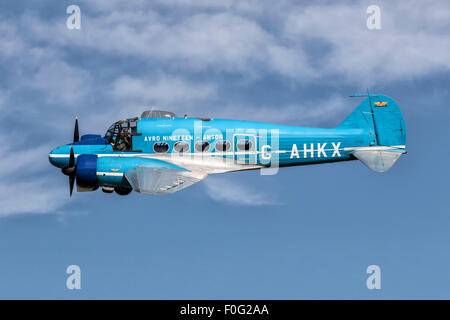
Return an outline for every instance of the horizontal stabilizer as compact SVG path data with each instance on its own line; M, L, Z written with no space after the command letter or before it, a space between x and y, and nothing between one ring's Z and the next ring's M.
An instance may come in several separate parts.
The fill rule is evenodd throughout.
M375 172L384 172L391 168L398 159L401 154L405 153L405 150L401 148L395 149L397 148L370 147L354 150L351 154L364 163L370 169Z

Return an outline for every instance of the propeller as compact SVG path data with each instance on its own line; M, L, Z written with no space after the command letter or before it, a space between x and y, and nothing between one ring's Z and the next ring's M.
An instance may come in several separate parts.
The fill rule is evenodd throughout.
M70 196L72 196L73 189L76 175L75 157L74 155L73 146L71 145L69 160L69 165L61 169L62 173L68 176L69 176ZM78 118L79 117L76 117L75 123L74 136L74 141L72 142L78 142L79 140Z

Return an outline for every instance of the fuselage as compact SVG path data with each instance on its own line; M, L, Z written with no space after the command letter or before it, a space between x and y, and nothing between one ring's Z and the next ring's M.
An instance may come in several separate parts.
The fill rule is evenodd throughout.
M83 136L80 141L56 148L49 155L50 162L56 166L62 168L68 165L69 153L72 145L76 158L79 154L94 154L98 156L97 177L100 185L122 185L123 172L139 164L142 159L158 159L189 169L201 170L207 174L272 167L279 167L352 160L351 151L355 148L370 145L370 134L366 128L333 128L329 129L291 126L239 120L183 118L145 118L136 120L136 125L128 146L121 150L114 142L94 135Z
M406 152L406 128L404 118L396 102L388 96L368 93L363 101L335 128L317 128L282 125L260 122L236 120L177 117L171 112L156 110L144 111L140 117L120 120L111 125L104 136L96 135L85 135L80 138L76 118L73 143L56 148L49 155L50 163L61 168L63 173L69 177L70 195L76 178L77 191L92 191L101 186L104 192L115 192L121 195L129 194L133 190L141 193L160 194L173 193L204 179L210 174L253 169L272 168L271 173L266 170L261 174L272 174L282 167L325 163L358 159L374 172L384 172L390 169L400 156Z

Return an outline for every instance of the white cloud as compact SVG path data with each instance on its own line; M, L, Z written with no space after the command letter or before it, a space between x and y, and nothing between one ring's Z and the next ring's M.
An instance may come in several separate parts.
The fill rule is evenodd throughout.
M38 214L54 212L64 204L68 197L68 191L63 192L62 188L55 186L52 180L30 179L27 181L6 183L4 182L0 184L1 203L0 210L0 217L11 216L9 215L28 213L38 213Z
M258 79L268 74L275 74L301 82L310 81L322 81L335 76L355 85L380 84L410 77L420 77L436 71L449 71L450 63L446 53L450 50L450 40L447 22L450 18L450 5L448 1L438 1L431 6L424 2L391 2L382 5L382 31L369 31L366 26L367 1L333 4L302 4L286 1L275 3L267 1L226 1L222 2L175 0L147 3L135 0L125 6L117 2L102 2L90 5L83 12L83 28L76 32L59 27L60 21L44 21L31 14L25 14L22 23L29 26L34 37L60 49L69 48L83 48L109 55L118 55L127 59L137 57L153 67L166 64L165 72L179 70L186 72L235 72L251 79ZM320 50L313 47L318 44L324 46ZM163 14L164 10L172 10L170 14Z
M13 57L21 53L24 49L26 45L18 34L16 28L6 23L0 23L0 33L2 40L0 43L0 52L1 56L9 58Z
M80 102L82 98L89 94L92 83L91 77L89 72L76 67L74 67L62 61L54 61L56 62L46 63L41 65L36 73L32 76L28 85L29 87L40 90L45 93L45 96L48 101L52 103L60 103L72 105Z
M121 76L114 80L104 94L112 100L114 103L102 111L102 117L90 117L86 119L80 119L85 127L91 127L101 128L102 132L106 130L106 125L121 118L126 118L138 116L144 111L150 109L159 109L171 111L181 116L191 110L196 110L207 101L215 100L217 93L217 88L214 83L198 82L190 81L181 77L160 75L152 77L136 77L125 75L127 76Z
M196 84L177 77L163 76L152 79L147 78L143 79L135 78L128 76L120 76L112 85L112 90L111 94L116 98L129 102L134 101L144 105L152 104L163 105L177 103L189 103L196 101L211 98L215 93L216 88L213 84L205 83Z
M386 3L381 6L382 30L373 31L366 29L366 19L365 10L368 6L366 1L360 1L350 5L339 4L329 5L309 6L305 8L296 8L287 15L283 33L292 41L297 42L304 38L322 41L330 46L328 54L317 69L322 76L333 75L339 75L352 82L359 81L366 84L383 83L407 78L423 76L438 71L450 71L450 60L447 53L450 49L450 29L442 29L444 21L450 21L450 6L448 1L435 2L432 6L425 2L402 2L398 1Z
M214 111L214 118L229 118L234 119L278 123L282 124L284 123L313 126L325 122L336 119L340 121L355 108L360 101L339 96L332 96L319 100L302 100L295 104L280 105L272 106L236 105L231 105L223 106Z
M245 73L249 76L253 76L264 70L298 78L301 70L302 79L313 74L308 66L302 50L293 50L277 42L277 34L271 34L256 21L244 16L226 12L205 13L201 11L171 19L161 15L153 8L149 8L144 12L137 10L129 10L108 12L98 16L91 16L87 13L83 15L85 28L76 33L58 27L57 22L45 22L32 15L28 14L23 20L32 27L31 31L36 39L47 41L59 47L72 47L87 48L104 54L143 58L150 64L157 65L154 61L170 63L170 67L190 72L207 71L217 73L223 71Z
M3 155L0 159L0 175L4 176L15 175L29 175L43 169L48 163L46 160L51 148L49 145L41 145L31 149L27 148L24 149L16 147L6 146L3 144L0 148L0 153ZM1 140L5 141L6 138L2 135ZM41 161L37 161L38 158Z
M254 206L277 205L278 203L273 199L273 195L267 194L249 186L245 185L240 182L232 181L229 177L221 176L222 177L214 176L209 176L204 180L204 184L207 194L214 200L220 202L225 202L234 205Z
M432 7L422 2L397 2L382 4L382 31L369 31L365 25L367 1L336 4L311 5L285 1L278 3L259 1L226 1L222 2L176 0L147 3L142 1L133 1L124 6L116 1L101 1L88 4L83 13L83 29L75 32L60 26L60 20L44 21L30 13L25 13L21 22L37 40L43 40L61 49L79 47L111 54L144 58L150 63L161 61L183 70L198 71L224 71L244 73L248 76L269 72L299 80L316 80L333 75L343 75L349 81L385 82L407 76L420 76L443 68L448 71L450 63L446 55L450 45L449 29L445 27L450 17L449 3L445 1L436 2ZM321 41L329 46L329 52L317 63L314 52L310 52L311 41ZM17 39L14 29L5 31L9 39ZM162 14L159 10L164 7L173 9L172 15ZM21 48L20 42L14 41L11 48Z
M0 217L24 213L46 213L53 212L63 205L68 196L68 191L58 186L59 182L56 176L49 177L44 169L50 166L47 160L48 154L50 147L45 145L40 146L30 149L21 149L19 144L12 148L10 145L2 144L0 152L3 155L0 159L0 173L2 177L0 184ZM2 136L2 141L7 141L6 137Z
M0 25L0 33L5 41L0 42L0 58L6 71L2 78L7 78L6 89L0 92L0 108L7 113L16 112L24 106L15 103L18 99L22 99L37 93L41 95L43 103L39 105L45 107L47 103L63 106L74 106L89 94L92 86L92 78L90 72L79 67L72 63L65 61L61 49L50 43L39 43L38 39L29 36L28 27L40 28L42 32L51 32L41 26L52 27L29 13L25 13L22 18L15 21L4 20ZM25 23L30 19L31 23Z

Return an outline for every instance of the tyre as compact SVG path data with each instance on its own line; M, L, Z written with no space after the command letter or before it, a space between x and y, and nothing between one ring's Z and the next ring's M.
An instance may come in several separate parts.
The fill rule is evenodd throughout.
M124 196L129 194L133 189L132 188L116 187L115 186L114 191L118 194Z

